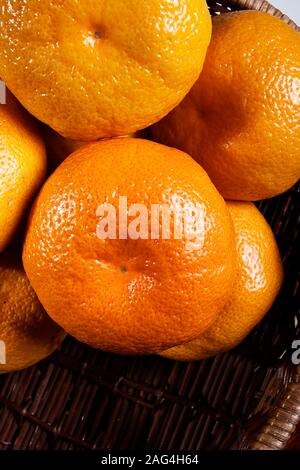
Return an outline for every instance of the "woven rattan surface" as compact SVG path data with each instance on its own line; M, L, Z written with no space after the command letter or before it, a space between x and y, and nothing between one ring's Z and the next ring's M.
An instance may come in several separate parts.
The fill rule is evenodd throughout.
M293 342L299 335L299 274L297 257L299 249L300 185L282 196L260 203L259 207L270 223L276 235L284 261L286 276L284 286L273 308L262 322L236 350L205 361L183 364L153 356L141 358L129 358L96 351L68 338L60 350L47 360L29 369L13 374L0 376L0 449L177 449L209 449L284 448L300 417L300 378L291 360ZM249 0L209 1L212 15L245 8L260 9L281 17L280 12L266 2Z

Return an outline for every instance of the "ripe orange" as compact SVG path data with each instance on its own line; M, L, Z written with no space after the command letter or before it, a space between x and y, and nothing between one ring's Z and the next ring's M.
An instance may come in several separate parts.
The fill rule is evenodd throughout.
M38 130L32 118L19 104L11 94L7 91L7 103L0 106L0 252L4 250L15 234L37 190L43 181L46 173L46 156L45 147Z
M65 336L61 328L50 319L39 302L25 274L21 261L11 248L0 255L0 373L14 371L25 368L43 359L52 353L61 343Z
M171 359L188 361L202 359L231 349L241 342L250 331L262 318L270 308L281 286L283 278L283 271L280 256L274 235L263 216L252 203L234 202L228 202L228 206L234 225L238 260L237 265L237 273L234 287L228 302L211 327L201 336L196 340L168 350L161 354Z
M184 153L146 140L125 138L103 141L84 146L65 160L48 180L37 198L30 218L23 256L25 270L39 298L49 315L69 333L80 340L100 349L121 353L139 354L156 352L196 337L209 326L226 302L232 283L235 256L233 227L226 204L200 166ZM155 238L154 224L148 224L151 215L155 220L153 204L163 204L177 213L188 208L185 237L174 237L175 217L171 217L170 237L162 233L163 219L160 217L160 235ZM127 227L118 210L121 197L127 197L128 225L133 228L135 219L131 204L144 204L138 212L146 211L146 227L142 221L137 230L143 234L143 239L134 239L134 234L120 239L119 230ZM100 217L99 206L104 203L106 208L116 208L116 239L97 237L99 225L104 219ZM200 231L193 231L193 211L198 208L203 224Z
M211 34L211 21L205 0L139 0L135 2L120 0L71 0L67 2L47 0L21 0L14 2L0 1L1 18L0 39L0 73L13 93L32 114L64 136L76 140L90 141L101 138L129 134L159 120L181 101L199 76Z
M244 11L222 15L213 19L213 35L201 76L183 102L161 122L152 129L155 140L178 148L187 152L203 166L218 189L226 199L255 200L271 197L288 189L299 179L300 171L300 34L279 19L261 12L251 11Z

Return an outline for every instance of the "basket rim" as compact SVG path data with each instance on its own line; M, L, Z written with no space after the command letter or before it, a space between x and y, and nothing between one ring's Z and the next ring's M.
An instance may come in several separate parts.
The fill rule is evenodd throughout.
M279 9L272 5L269 1L265 0L220 0L220 3L223 3L229 6L237 7L244 10L256 10L263 11L279 18L291 26L298 31L300 31L300 27L290 18Z

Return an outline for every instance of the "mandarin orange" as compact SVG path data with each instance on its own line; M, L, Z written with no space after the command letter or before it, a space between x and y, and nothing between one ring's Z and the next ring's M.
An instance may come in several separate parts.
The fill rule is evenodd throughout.
M299 179L300 171L300 34L278 18L258 11L244 11L221 15L213 19L213 34L202 74L190 92L180 105L163 120L153 127L153 136L158 142L176 147L188 153L203 166L218 189L225 198L239 200L257 200L271 197L286 191Z
M156 352L197 337L211 324L226 302L232 285L235 255L232 221L225 203L202 168L187 154L146 140L125 138L104 141L86 145L67 158L48 179L36 201L30 217L23 255L25 270L39 298L49 315L69 333L80 340L100 349L121 353L139 354ZM185 230L175 236L176 217L186 213ZM107 212L116 211L99 237L100 226L104 221L103 206ZM161 205L167 209L166 220L161 215L155 217L155 209ZM137 222L134 211L142 217L146 210L146 218ZM126 199L126 206L120 209L120 201ZM169 214L169 232L165 224ZM155 220L159 230L153 230Z
M21 254L16 253L14 249L11 248L0 254L0 369L0 373L10 372L25 368L45 358L58 348L65 336L63 330L49 318L36 296L24 271L21 260Z
M53 1L19 0L14 2L0 1L0 74L16 97L31 113L65 137L81 141L94 141L100 138L130 134L159 120L181 101L199 76L211 35L211 20L205 0L140 0L136 2L120 0L83 0Z
M0 252L4 250L10 242L16 233L38 189L42 183L46 175L46 170L47 164L45 146L37 126L32 118L20 105L11 93L7 92L7 100L6 104L0 105Z
M279 252L275 238L271 229L263 216L252 203L238 202L228 202L228 207L234 224L237 255L237 267L235 283L229 299L225 307L214 322L203 335L191 342L169 349L161 354L171 359L190 361L202 359L228 350L240 343L256 324L260 321L270 308L281 286L283 278L283 270Z

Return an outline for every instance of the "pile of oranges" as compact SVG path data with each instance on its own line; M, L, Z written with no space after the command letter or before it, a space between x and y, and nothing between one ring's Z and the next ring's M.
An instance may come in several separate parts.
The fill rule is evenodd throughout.
M43 359L59 346L67 333L96 348L122 354L158 354L175 360L197 360L234 348L266 314L280 290L283 278L283 269L277 244L270 227L252 202L280 194L293 186L300 176L300 34L277 18L255 11L228 13L211 19L205 0L140 0L134 3L121 0L74 1L0 0L0 76L7 86L6 103L0 106L0 345L5 356L0 372L18 370Z

